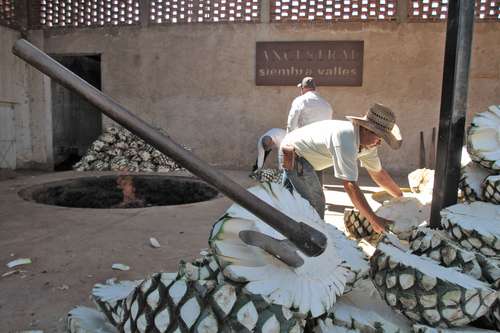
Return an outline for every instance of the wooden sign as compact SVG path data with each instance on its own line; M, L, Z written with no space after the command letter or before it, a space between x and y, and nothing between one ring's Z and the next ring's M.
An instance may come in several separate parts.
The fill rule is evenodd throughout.
M256 42L256 85L282 86L297 85L304 76L313 76L318 86L362 86L363 55L364 41L319 41L317 42Z

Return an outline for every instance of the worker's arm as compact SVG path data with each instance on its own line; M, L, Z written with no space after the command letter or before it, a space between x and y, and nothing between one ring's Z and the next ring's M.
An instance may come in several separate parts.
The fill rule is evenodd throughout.
M402 197L403 194L400 188L389 174L388 172L383 169L379 171L372 171L368 170L369 174L375 183L381 187L391 195L394 197Z
M393 223L392 221L379 217L375 214L369 205L359 187L357 182L344 180L343 185L346 192L349 196L354 206L359 210L361 215L365 217L371 224L375 232L380 233L384 232L389 224Z

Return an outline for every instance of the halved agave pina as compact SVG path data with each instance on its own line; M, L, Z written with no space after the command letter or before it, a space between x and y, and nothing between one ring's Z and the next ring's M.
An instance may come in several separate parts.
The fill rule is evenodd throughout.
M99 284L94 287L92 294L94 301L112 324L121 332L197 332L274 332L278 331L299 333L303 331L304 321L286 308L269 303L269 301L258 295L253 295L244 290L242 284L226 282L220 272L217 263L209 253L191 263L181 262L178 273L157 273L142 281L121 281L117 283Z
M475 201L477 202L457 204L441 210L441 223L451 237L455 239L463 247L470 250L474 249L487 256L495 256L500 255L500 206L490 203Z
M333 312L324 319L318 319L317 325L319 325L324 333L337 333L337 327L343 327L347 329L353 329L365 333L376 333L380 332L389 333L394 333L409 332L411 327L410 322L402 320L394 322L388 318L383 316L375 311L361 309L357 306L345 301L342 299L335 304Z
M346 278L346 285L344 289L344 295L352 290L356 286L359 281L363 281L368 278L369 268L369 263L366 256L361 247L358 246L354 241L347 239L343 233L333 225L326 224L326 228L334 241L334 244L342 260L341 266L345 267L348 271Z
M491 175L491 171L472 161L465 166L461 168L460 174L460 178L458 186L462 190L465 201L469 202L478 201L484 201L482 184L487 177Z
M423 169L417 169L411 172L408 176L408 181L412 192L417 193L426 194L432 196L434 180L435 171L431 169L421 168Z
M248 245L239 238L240 231L256 231L278 240L285 240L284 236L235 203L214 225L209 241L210 246L226 277L231 280L246 283L245 289L250 293L265 296L273 303L285 306L304 315L319 316L329 311L335 302L337 296L343 294L349 273L350 261L354 259L362 261L363 255L351 242L345 242L345 236L336 228L327 226L308 202L296 192L292 193L281 185L273 183L264 183L258 186L250 188L249 191L267 203L289 216L296 221L300 221L321 232L327 237L327 247L321 255L309 258L298 250L296 252L305 263L295 269L258 247Z
M395 311L382 300L379 295L371 280L363 280L347 295L342 296L328 315L318 318L315 326L324 328L322 332L336 333L337 327L343 327L347 329L355 329L364 332L376 333L383 332L389 333L390 332L409 332L411 328L411 321Z
M407 197L402 197L400 198L394 198L384 204L375 211L376 215L394 221L394 225L390 225L389 229L398 236L399 239L407 240L410 236L413 229L423 224L425 225L429 219L431 203L423 204L417 198Z
M247 293L241 285L224 282L218 283L213 280L189 280L176 273L158 273L145 280L138 286L129 291L128 296L119 300L116 309L113 313L113 323L120 332L128 333L167 332L187 332L191 333L206 332L214 333L221 332L288 332L299 333L303 331L304 324L303 319L297 317L290 310L280 306L270 304L267 300L260 296ZM118 294L122 296L113 286L101 285L98 290L94 290L95 298L99 296L99 304L102 310L103 305Z
M87 307L80 306L73 309L69 312L66 320L66 324L67 328L70 333L118 333L118 330L108 321L103 313L98 311L98 310Z
M468 131L467 145L467 149L470 155L471 159L479 163L485 167L496 171L500 170L500 105L491 105L487 111L475 114L472 120L471 125Z
M421 200L415 197L403 197L392 199L384 202L375 212L376 215L394 221L394 225L389 225L388 229L397 235L401 239L405 240L409 238L412 230L420 225L425 224L430 216L430 203L422 204ZM344 224L350 235L357 239L374 235L374 231L368 220L364 217L355 209L344 209Z
M497 289L500 285L500 262L490 257L487 257L477 252L465 249L449 238L447 234L443 231L434 230L427 228L417 228L412 234L410 238L410 244L411 252L416 255L429 257L445 267L455 267L461 272L479 280L492 284Z
M486 178L483 184L484 192L483 191L483 196L486 202L487 201L496 204L500 204L500 175L493 175Z
M360 213L357 209L345 208L344 211L344 224L347 230L351 236L357 239L362 238L373 235L374 231L369 221L363 216Z
M370 275L380 294L390 306L402 313L411 320L421 324L429 325L435 327L445 327L464 326L487 313L491 306L497 298L496 291L492 289L486 284L451 268L447 268L440 266L429 258L421 257L405 252L391 245L380 243L376 251L370 260L371 266Z

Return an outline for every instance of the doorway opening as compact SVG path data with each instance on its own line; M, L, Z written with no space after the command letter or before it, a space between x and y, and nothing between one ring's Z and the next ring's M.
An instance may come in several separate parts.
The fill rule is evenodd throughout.
M57 83L52 81L51 87L52 95L53 145L54 171L60 171L71 170L73 165L79 161L93 141L96 140L102 131L102 115L100 111L80 96ZM82 78L97 89L101 90L101 55L53 55L53 58L74 73Z

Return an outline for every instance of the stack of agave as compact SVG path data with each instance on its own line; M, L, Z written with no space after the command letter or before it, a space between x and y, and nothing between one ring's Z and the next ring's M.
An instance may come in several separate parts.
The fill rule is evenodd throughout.
M118 171L141 172L169 172L179 170L185 170L174 161L135 135L123 128L114 126L109 126L97 140L93 142L88 150L81 160L72 167L78 171ZM190 150L187 146L183 148Z
M471 190L470 180L482 177L471 172L487 167L486 174L495 175L499 173L500 157L499 151L500 147L500 107L493 106L487 111L474 116L468 138L468 151L473 162L481 165L469 165L465 181L469 189L463 188L465 199L474 201L461 203L446 208L441 211L441 222L443 230L439 231L421 227L413 231L409 240L409 250L399 244L395 246L384 243L380 243L370 261L370 276L379 292L389 305L416 323L433 327L458 327L463 326L481 317L486 316L482 323L489 322L500 331L500 306L498 301L500 281L500 207L497 200L498 192L495 176L488 176ZM420 332L433 332L419 327L414 330Z
M468 156L465 152L462 157L462 162L461 179L459 185L463 192L464 199L469 202L474 201L488 201L498 204L500 201L500 184L498 175L500 172L500 139L498 136L498 129L500 125L500 105L491 105L487 111L476 114L473 119L470 127L468 131L467 146Z

